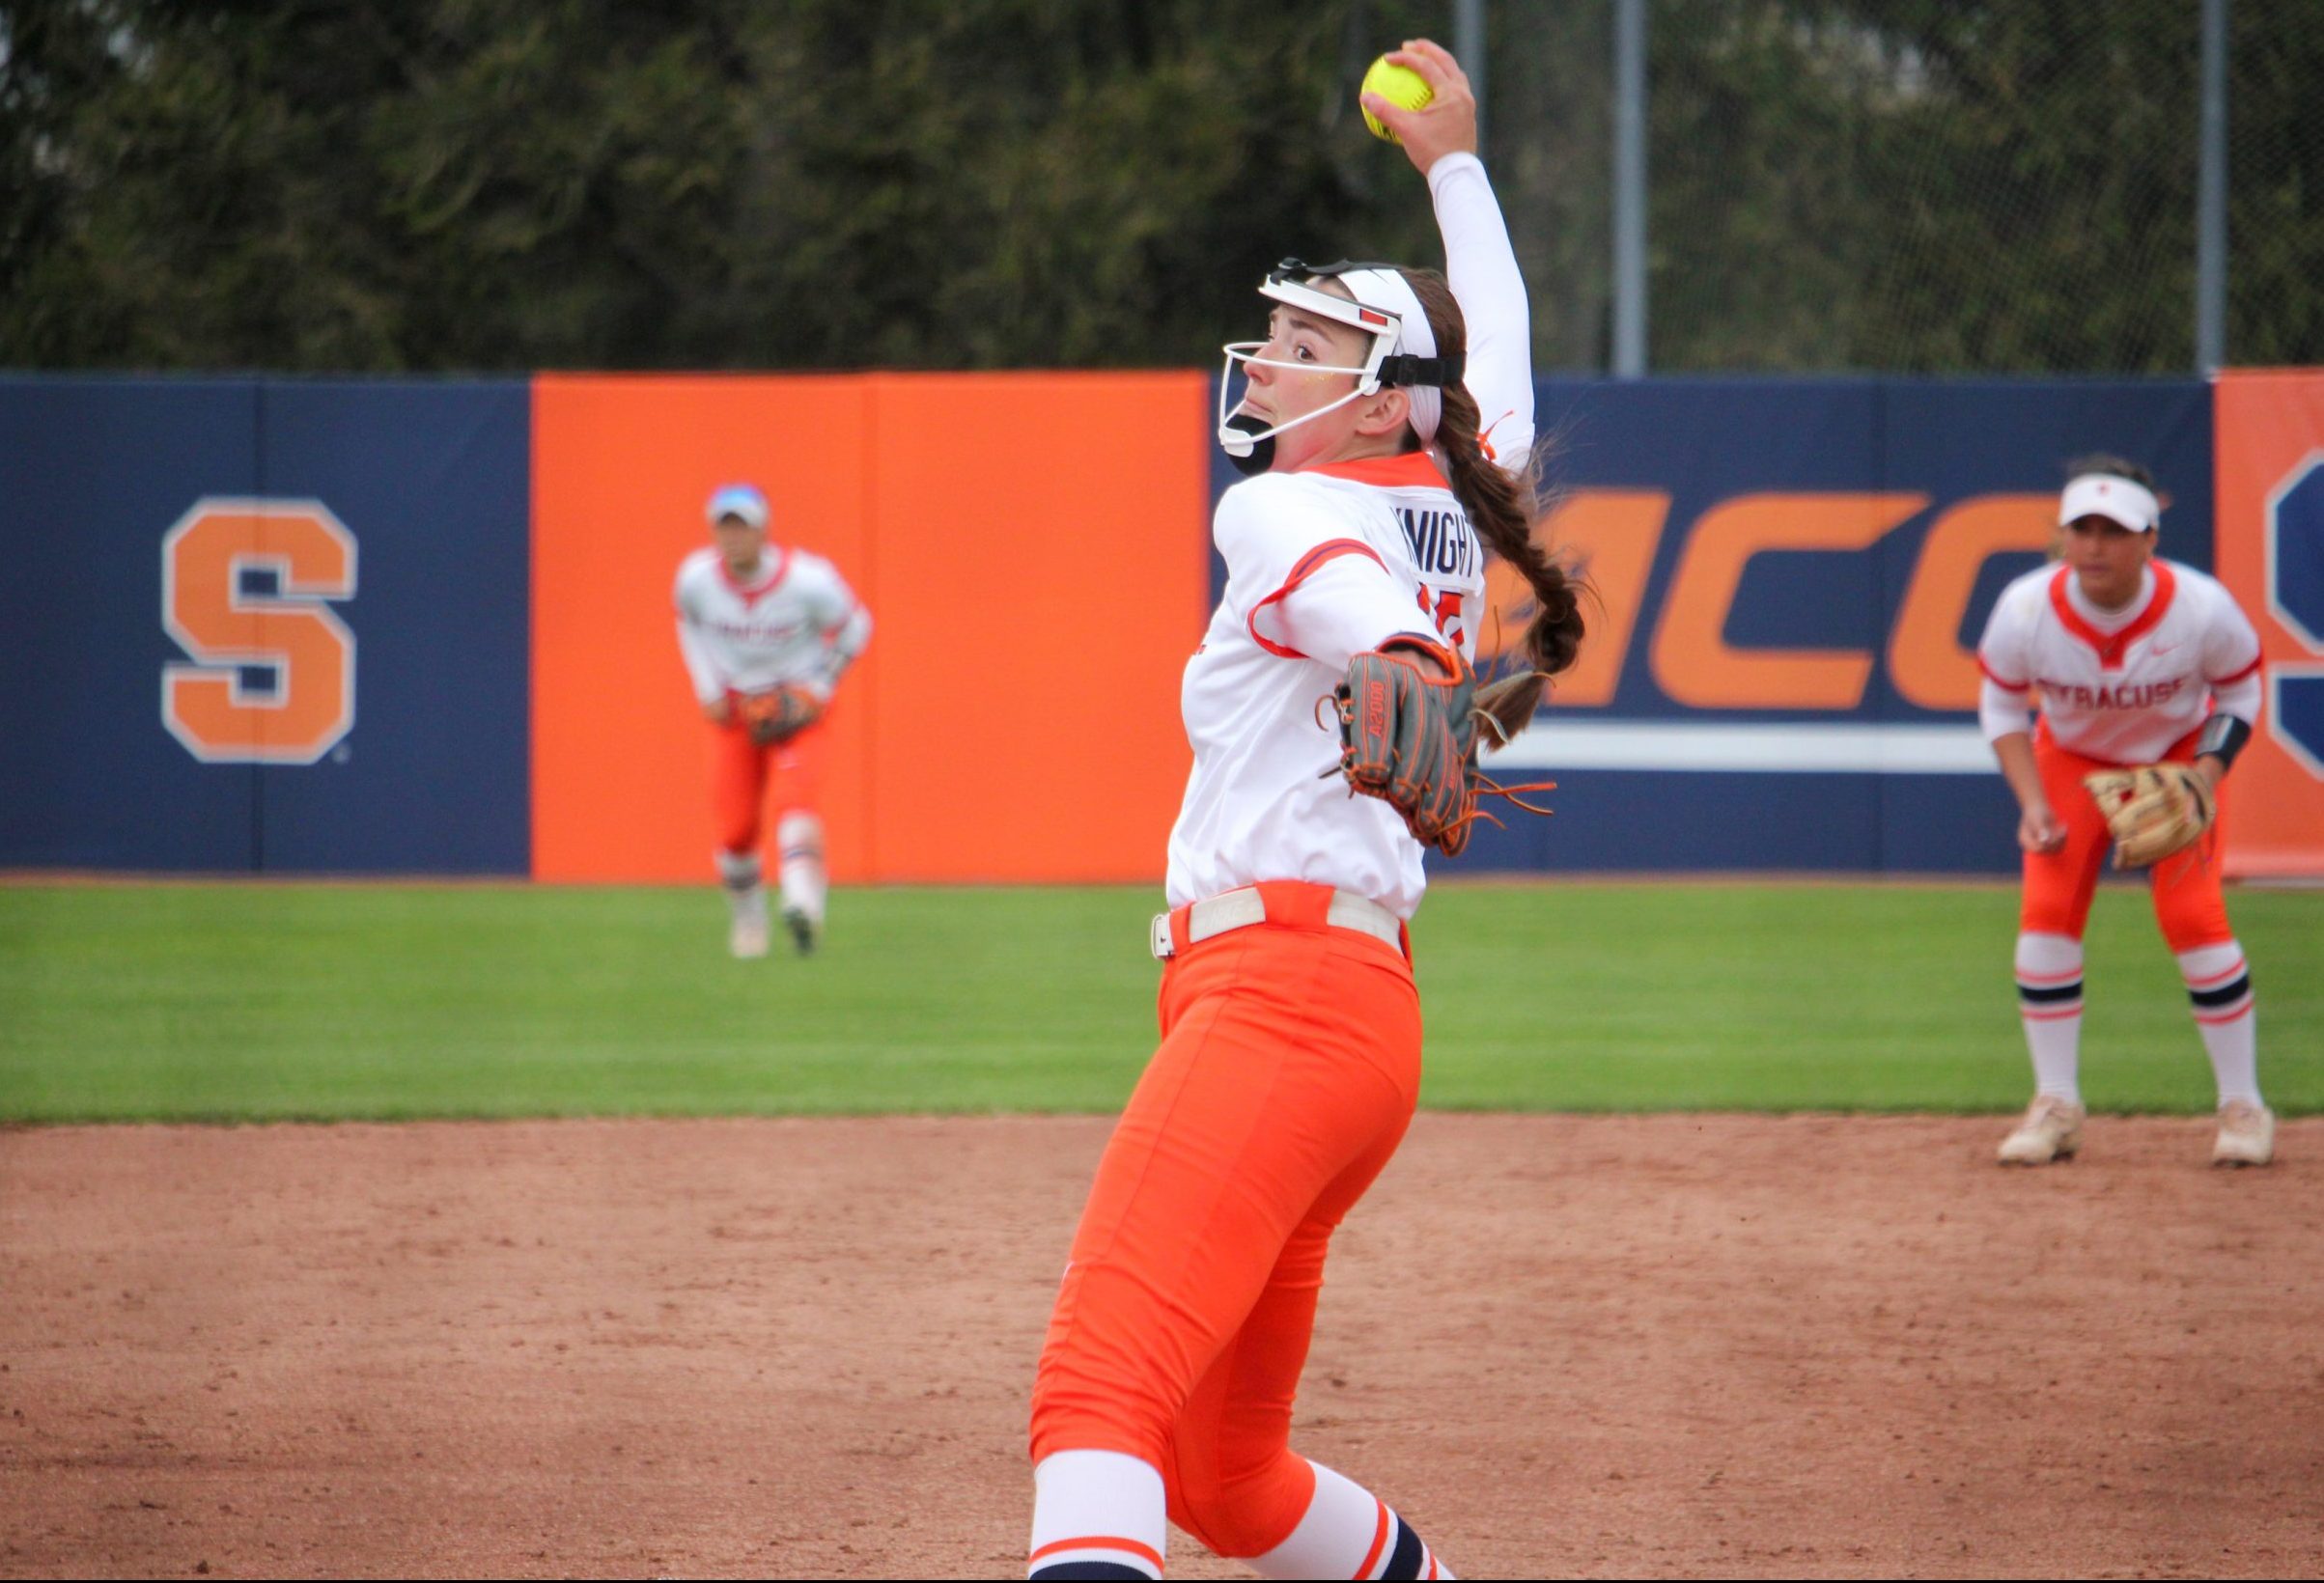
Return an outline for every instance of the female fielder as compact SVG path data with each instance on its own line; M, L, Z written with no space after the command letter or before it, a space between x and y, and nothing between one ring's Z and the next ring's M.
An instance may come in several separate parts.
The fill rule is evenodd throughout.
M829 561L791 546L768 556L769 503L757 487L739 484L715 490L705 508L715 546L691 552L679 569L674 589L679 644L704 716L713 728L712 773L717 868L731 906L730 948L736 958L764 957L770 931L759 847L763 809L770 802L775 812L783 918L800 955L811 953L824 926L826 887L817 797L825 750L821 722L837 680L869 641L871 619Z
M1168 1517L1210 1548L1278 1578L1451 1576L1407 1525L1363 1487L1288 1449L1292 1402L1310 1335L1330 1236L1395 1150L1415 1105L1422 1029L1404 929L1424 889L1421 847L1389 805L1348 793L1329 708L1318 711L1356 656L1379 650L1429 670L1465 674L1485 585L1478 535L1529 579L1540 606L1523 640L1533 668L1501 716L1529 721L1544 678L1572 664L1582 625L1565 573L1530 542L1528 486L1495 464L1479 430L1480 399L1502 458L1520 458L1532 440L1528 333L1523 284L1475 147L1473 98L1449 54L1421 41L1390 57L1428 77L1437 97L1417 114L1371 100L1430 181L1451 277L1384 265L1285 266L1268 276L1269 339L1227 348L1248 380L1219 437L1249 477L1221 497L1213 531L1228 582L1181 689L1195 762L1169 846L1168 913L1155 922L1162 1040L1109 1142L1075 1237L1037 1373L1030 1424L1036 1488L1028 1568L1039 1579L1160 1576Z
M2187 762L2216 789L2256 723L2261 694L2259 639L2226 589L2203 572L2154 556L2161 509L2151 474L2115 457L2094 457L2076 462L2060 502L2063 560L2016 579L2001 595L1980 644L1982 725L2022 811L2023 894L2014 971L2038 1092L2022 1121L1999 1147L2002 1164L2041 1165L2076 1153L2086 1113L2078 1088L2085 924L2112 832L2083 777L2111 766ZM2150 879L2155 915L2180 967L2216 1078L2219 1107L2214 1164L2265 1165L2272 1156L2274 1123L2255 1080L2255 1010L2248 966L2226 915L2219 866L2220 827L2215 820L2198 841L2153 864ZM2039 724L2028 730L2032 691L2039 690Z

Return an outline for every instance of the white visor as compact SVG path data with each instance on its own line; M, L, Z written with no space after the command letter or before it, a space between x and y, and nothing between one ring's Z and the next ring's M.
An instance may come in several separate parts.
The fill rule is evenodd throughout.
M2146 532L2158 529L2161 506L2154 492L2137 482L2114 474L2091 473L2073 478L2061 494L2058 522L2062 526L2088 515L2102 516L2133 532Z

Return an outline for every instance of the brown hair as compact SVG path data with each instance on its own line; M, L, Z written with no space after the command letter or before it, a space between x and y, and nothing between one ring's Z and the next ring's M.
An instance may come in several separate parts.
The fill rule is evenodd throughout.
M1511 474L1484 454L1480 441L1480 415L1472 395L1457 381L1442 388L1442 412L1433 445L1447 472L1451 489L1489 546L1523 574L1532 591L1535 607L1519 645L1526 667L1487 685L1478 693L1478 706L1491 715L1505 742L1529 724L1548 680L1574 665L1585 628L1578 597L1588 586L1564 560L1537 545L1533 532L1542 514L1537 501L1538 455L1524 476ZM1401 269L1426 312L1440 357L1466 354L1465 319L1444 277L1435 270Z
M2151 492L2159 492L2159 486L2152 472L2144 466L2113 454L2095 453L2077 457L2066 463L2066 478L2068 482L2087 474L2104 474L2126 479L2142 485Z

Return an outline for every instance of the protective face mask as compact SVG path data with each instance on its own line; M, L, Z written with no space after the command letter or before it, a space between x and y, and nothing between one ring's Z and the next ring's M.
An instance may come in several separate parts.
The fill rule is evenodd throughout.
M1255 350L1267 342L1227 343L1219 388L1217 439L1232 464L1246 477L1266 473L1274 462L1274 436L1351 403L1378 387L1374 370L1301 363L1256 357ZM1253 415L1232 412L1241 400L1228 401L1237 364L1255 364L1301 373L1345 374L1357 376L1359 382L1346 396L1313 411L1270 428Z

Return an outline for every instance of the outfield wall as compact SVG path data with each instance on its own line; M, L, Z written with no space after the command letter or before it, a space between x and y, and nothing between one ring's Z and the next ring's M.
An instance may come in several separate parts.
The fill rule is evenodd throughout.
M707 729L697 717L676 648L669 585L680 557L706 541L701 504L719 482L755 479L774 503L776 534L831 558L874 615L874 640L835 700L827 826L831 869L839 879L1137 880L1153 874L1189 762L1176 712L1177 669L1204 623L1200 377L1182 374L720 378L542 377L535 394L532 873L551 879L693 880L708 872Z
M2219 572L2260 630L2267 686L2263 725L2239 762L2230 788L2239 799L2228 846L2228 871L2245 875L2324 875L2324 373L2254 372L2223 374L2217 389Z
M668 584L713 486L752 478L776 501L777 535L833 558L875 613L876 637L834 709L829 849L841 880L1153 880L1188 760L1176 714L1177 677L1217 589L1206 509L1232 477L1208 440L1213 386L1199 374L549 376L521 381L0 379L0 617L13 659L0 682L0 867L181 872L502 874L564 880L696 880L706 875L705 742L672 637ZM2169 552L2225 575L2264 627L2276 715L2239 775L2229 861L2243 874L2324 870L2324 375L2254 374L2199 381L1543 381L1539 410L1566 499L1555 531L1587 558L1601 599L1584 660L1507 765L1554 775L1556 817L1483 831L1464 869L2007 872L2015 818L1974 726L1974 641L2002 584L2040 559L2063 458L2101 448L2147 459L2170 496ZM1500 581L1488 647L1517 625L1518 591Z
M0 866L148 871L522 873L526 865L527 383L506 381L0 379L0 626L10 658L0 688Z

